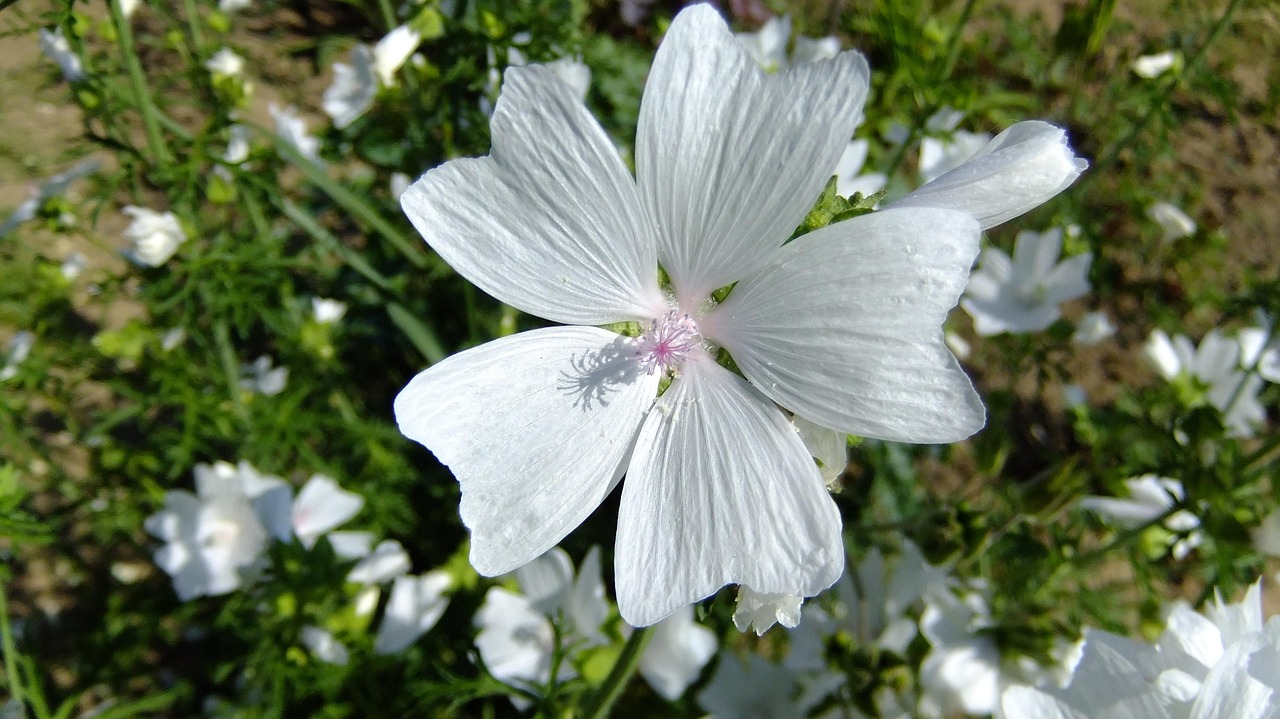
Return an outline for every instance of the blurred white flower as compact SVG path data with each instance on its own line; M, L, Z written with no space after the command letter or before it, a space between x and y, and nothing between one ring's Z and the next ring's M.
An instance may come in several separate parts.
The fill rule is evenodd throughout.
M1078 384L1071 383L1063 386L1063 400L1067 408L1072 409L1088 405L1088 396L1085 388Z
M821 476L826 485L830 485L844 472L848 465L847 444L847 434L818 425L800 416L792 416L792 422L806 448L818 463Z
M267 108L275 123L277 134L288 143L294 147L301 156L317 163L323 162L319 155L320 139L308 133L305 120L298 115L296 109L292 106L282 109L272 101Z
M1264 624L1260 582L1253 584L1240 604L1225 604L1219 594L1203 613L1193 611L1185 602L1177 602L1168 617L1164 631L1153 645L1097 630L1086 631L1082 653L1065 688L1014 685L1004 690L1000 704L1005 717L1049 717L1067 719L1269 719L1280 714L1280 621L1273 617Z
M694 606L688 605L654 625L649 643L640 659L639 668L640 673L659 695L670 701L678 700L685 691L700 675L703 668L715 653L718 645L715 634L710 630L694 622Z
M346 581L362 584L378 584L389 581L407 573L410 568L410 559L404 548L398 541L389 539L381 542L348 573ZM330 534L330 541L333 542L333 534Z
M133 219L125 231L123 236L133 244L125 254L137 264L148 267L159 267L173 257L180 245L186 242L187 238L178 218L171 212L160 213L146 208L134 206L125 206L122 211Z
M323 95L322 108L333 120L334 126L340 129L347 127L364 114L372 106L378 90L378 81L373 69L373 53L367 45L359 45L352 52L350 65L335 62L333 66L333 82Z
M607 642L599 628L610 611L600 572L600 554L598 546L588 550L575 581L571 561L563 549L556 547L523 566L516 573L522 594L516 594L499 587L491 587L474 621L479 630L476 645L484 664L495 678L506 683L537 689L549 682L556 635L550 620L557 619L563 649L568 649L569 664L559 667L556 679L563 681L577 675L570 662L579 650ZM513 697L513 702L519 707L523 704Z
M129 19L133 15L137 8L141 4L141 0L120 0L120 6L123 17Z
M180 345L186 338L186 329L180 326L176 326L168 330L161 336L160 343L162 350L166 352L171 351Z
M314 321L321 324L330 324L338 322L345 316L348 307L345 303L335 299L312 297L311 302Z
M1254 369L1260 377L1270 382L1280 383L1280 338L1275 335L1273 324L1268 316L1260 312L1258 319L1260 326L1244 328L1238 333L1238 339L1241 349L1240 367L1247 370Z
M867 140L858 139L849 142L837 165L833 174L837 177L837 194L846 197L852 197L856 192L869 196L883 189L887 182L886 176L879 173L860 174L864 166L870 145Z
M294 534L303 546L310 550L322 535L350 520L364 506L364 498L358 494L341 489L335 480L324 475L314 474L299 492L292 505L291 520Z
M6 344L3 366L0 366L0 381L5 381L17 375L19 366L26 361L35 342L35 335L31 332L23 330L16 333Z
M758 654L751 654L745 660L733 655L721 655L716 671L709 682L697 695L698 705L709 714L709 719L736 719L747 717L754 719L789 719L806 716L811 703L802 703L799 683L793 673L785 667L773 663Z
M66 171L52 176L42 183L31 188L28 199L21 203L4 223L0 223L0 237L3 237L19 225L35 218L43 205L50 199L65 194L74 182L97 171L101 165L100 160L90 159L78 163Z
M219 0L219 9L224 12L232 12L244 9L249 7L253 4L253 0Z
M1116 328L1104 311L1094 311L1088 313L1081 318L1072 337L1073 342L1084 345L1095 345L1115 335Z
M944 335L944 341L947 346L957 358L962 361L966 360L970 357L972 350L970 343L957 333L953 332L946 332Z
M390 177L389 182L389 190L392 198L398 202L406 189L407 189L413 180L407 174L399 172L393 172Z
M241 124L233 124L228 129L229 138L227 146L222 156L223 160L230 164L240 164L248 158L250 151L249 128Z
M395 87L395 74L421 43L421 35L407 25L402 25L393 29L376 44L373 50L373 71L383 86Z
M1087 294L1091 288L1087 277L1092 258L1090 253L1075 256L1058 263L1062 240L1062 231L1056 227L1041 233L1025 230L1018 233L1012 259L1000 249L991 246L983 250L977 269L972 274L960 305L974 318L974 329L980 335L995 335L1003 332L1022 333L1043 330L1060 317L1060 304Z
M268 538L268 533L251 502L257 496L253 490L261 488L260 484L246 485L246 472L228 463L220 462L213 465L197 465L195 469L196 494L181 490L166 491L164 508L146 519L144 526L149 533L167 543L155 553L155 563L172 576L177 595L184 601L198 596L226 594L242 586L241 573L257 563Z
M1039 206L1069 186L1089 164L1072 152L1063 129L1041 121L1025 121L1007 128L959 166L905 196L886 205L886 209L908 207L952 209L967 213L977 219L982 229L989 229Z
M947 590L931 592L925 601L925 608L920 620L920 629L932 646L920 666L920 683L922 692L919 703L919 716L936 719L962 713L973 715L986 715L995 712L1001 681L1001 660L999 652L992 638L978 632L991 625L985 598L976 592L966 591L962 597Z
M446 593L453 583L448 574L442 571L434 571L418 576L400 576L395 579L374 644L374 652L378 654L391 654L400 652L407 648L436 624L449 604L449 598Z
M331 632L316 626L307 626L302 629L300 637L303 644L316 658L324 662L341 666L345 666L349 660L349 653L345 645L338 641Z
M1178 207L1168 202L1157 202L1147 207L1146 216L1163 230L1163 241L1167 243L1181 238L1193 235L1197 229L1197 223Z
M211 74L229 77L238 77L242 75L245 63L244 59L229 48L223 47L205 62L205 67Z
M1129 493L1128 499L1094 496L1085 497L1080 502L1081 507L1095 512L1113 524L1127 529L1140 527L1157 519L1185 497L1181 481L1149 474L1134 478L1126 479L1124 483ZM1185 536L1173 537L1172 556L1180 560L1203 542L1203 535L1199 530L1200 523L1198 517L1186 510L1180 510L1165 518L1162 524L1167 529Z
M1141 77L1148 79L1153 79L1173 68L1177 61L1177 53L1173 51L1166 51L1160 53L1140 56L1136 58L1132 66L1133 72Z
M88 261L85 255L79 252L73 252L60 264L60 272L65 279L72 280L79 276L88 267Z
M87 77L80 58L74 51L65 37L61 27L55 27L52 32L46 29L39 30L39 45L45 56L59 66L64 78L69 82L79 82Z
M455 270L501 301L547 320L569 324L512 335L450 357L416 376L395 400L400 431L431 449L462 483L462 519L471 531L471 563L484 575L510 572L560 540L598 506L625 474L616 543L616 588L621 617L636 627L651 624L731 583L760 592L812 597L835 582L844 567L839 513L808 450L779 406L834 431L900 441L943 442L970 435L985 422L981 401L941 340L941 319L956 301L977 248L978 222L962 212L943 210L882 211L840 222L788 243L851 137L867 85L868 69L856 52L767 76L742 50L715 9L706 4L686 7L675 17L655 57L641 105L633 178L609 138L565 84L543 68L509 68L492 123L493 150L489 157L448 162L428 172L406 191L401 203L416 228ZM598 326L624 320L641 321L642 336L628 338ZM743 377L719 366L708 342L730 352ZM659 261L672 281L669 296L656 283ZM711 301L715 290L737 282L724 303ZM666 375L673 380L661 397L656 390Z
M376 538L371 532L359 531L330 531L326 537L336 555L343 558L363 560L370 557L374 549L373 544ZM393 540L386 540L378 546L389 542L399 545ZM349 574L347 578L348 581L358 581ZM386 559L389 555L383 554L378 559ZM386 565L377 564L378 569ZM292 508L290 504L289 509L290 514ZM291 516L286 520L291 522ZM405 559L407 563L407 554Z
M270 356L262 355L249 364L242 365L240 385L243 389L266 396L274 396L282 392L287 385L289 371L287 367L274 367Z
M912 542L904 541L900 551L891 563L887 563L880 549L872 548L852 572L847 572L836 585L838 602L834 614L835 621L861 645L876 646L902 655L917 633L917 623L908 615L912 609L921 606L924 598L945 590L948 575L945 568L930 565Z
M919 152L919 174L923 182L928 183L962 165L991 142L992 136L988 133L974 133L962 130L956 130L947 138L926 137L922 139Z
M759 636L776 623L789 628L794 628L799 622L801 617L803 597L784 593L759 593L745 585L740 585L733 620L739 631L745 632L749 628L753 628Z
M778 72L800 64L834 58L840 51L839 41L834 36L818 39L796 36L794 51L788 56L788 45L791 39L792 27L790 16L770 18L756 33L739 33L735 36L756 62L768 73Z
M1143 350L1144 354L1160 375L1170 382L1193 380L1203 386L1205 399L1223 414L1223 421L1232 436L1252 436L1255 426L1265 421L1266 411L1259 399L1263 378L1256 373L1242 371L1242 366L1248 352L1252 352L1252 343L1247 339L1243 348L1240 341L1232 341L1215 329L1206 334L1197 348L1185 335L1178 335L1170 339L1161 329L1153 331Z
M630 26L636 26L643 22L649 13L650 7L656 0L619 0L619 11L623 22Z

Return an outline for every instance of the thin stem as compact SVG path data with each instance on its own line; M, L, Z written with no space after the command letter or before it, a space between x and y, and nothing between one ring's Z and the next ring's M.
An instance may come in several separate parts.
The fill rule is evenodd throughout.
M651 627L642 627L634 630L606 679L592 699L583 715L583 719L603 719L608 716L613 705L637 669L644 650L651 637Z
M24 696L21 677L17 665L18 658L7 609L7 600L3 584L0 582L0 642L2 642L5 671L9 690L13 701L21 708L24 704ZM25 710L20 710L20 714Z
M193 44L198 55L203 46L203 38L196 6L194 0L183 0L184 8Z
M137 107L141 114L150 153L155 164L162 167L167 166L172 158L161 134L160 123L141 65L135 51L130 24L124 16L119 0L111 0L110 7L113 22L116 27L119 45Z
M1111 542L1103 546L1069 559L1064 563L1075 567L1088 566L1094 562L1104 558L1113 551L1138 537L1149 529L1162 525L1169 518L1185 508L1179 504L1175 503L1157 516L1140 525L1128 529L1118 533Z
M942 75L944 81L950 79L958 58L962 33L970 18L978 0L966 0L958 21L954 27L948 41L947 53Z
M1210 31L1206 39L1189 58L1183 71L1176 77L1167 83L1159 95L1146 105L1146 110L1138 120L1130 125L1128 130L1091 169L1082 179L1086 181L1091 178L1103 175L1103 171L1115 162L1123 151L1131 146L1135 139L1142 133L1161 107L1165 106L1171 96L1182 83L1182 79L1191 73L1203 59L1209 48L1218 38L1229 24L1238 7L1243 4L1243 0L1233 0Z

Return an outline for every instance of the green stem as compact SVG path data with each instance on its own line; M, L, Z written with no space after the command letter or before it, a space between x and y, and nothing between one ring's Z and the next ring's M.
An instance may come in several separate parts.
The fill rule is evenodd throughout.
M582 719L603 719L609 715L611 709L632 676L638 668L640 659L651 637L651 627L636 628L627 641L618 659L603 683L588 705Z
M184 8L187 19L192 42L198 56L204 45L196 6L194 0L183 0Z
M1129 148L1140 134L1144 131L1159 109L1164 107L1174 92L1181 86L1183 78L1189 75L1204 58L1208 51L1229 24L1237 9L1243 4L1243 0L1233 0L1212 28L1208 36L1190 57L1181 73L1167 84L1157 97L1147 104L1145 111L1138 121L1130 125L1128 130L1122 138L1114 144L1102 158L1092 166L1082 179L1086 181L1104 174L1103 170L1111 166L1125 149Z
M153 162L160 167L167 166L172 159L162 136L156 108L154 104L140 63L136 54L130 24L123 14L119 0L111 0L110 7L113 22L116 27L119 45L137 107L141 114L148 145Z
M17 667L18 657L7 610L7 600L3 584L0 582L0 643L2 641L5 671L9 690L12 698L20 708L24 705L24 697L22 685L22 680ZM20 710L20 715L26 711Z
M1097 561L1104 558L1116 549L1128 543L1153 527L1160 526L1171 516L1185 508L1179 504L1175 503L1160 514L1144 523L1121 532L1109 543L1103 546L1068 559L1065 563L1077 567L1088 566Z
M948 45L945 63L942 75L943 80L949 80L953 72L958 58L960 47L960 41L963 31L969 20L977 3L976 0L967 0L948 40Z

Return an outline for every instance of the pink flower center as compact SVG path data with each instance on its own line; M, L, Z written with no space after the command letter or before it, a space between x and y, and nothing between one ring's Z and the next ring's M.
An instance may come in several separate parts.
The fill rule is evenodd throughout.
M672 371L681 364L692 350L702 342L697 324L689 314L671 310L665 315L652 321L648 330L639 337L635 356L647 367L648 373Z

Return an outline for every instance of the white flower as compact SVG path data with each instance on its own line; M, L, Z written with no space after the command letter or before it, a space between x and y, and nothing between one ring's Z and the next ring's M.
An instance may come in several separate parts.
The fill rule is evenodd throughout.
M66 171L52 176L38 186L32 187L28 199L21 203L4 223L0 224L0 237L5 236L20 224L27 222L35 218L43 205L50 199L65 194L74 182L97 171L101 165L100 160L90 159L78 163Z
M373 544L376 538L372 533L361 531L332 531L328 533L327 538L335 554L340 557L350 559L369 559L374 549ZM392 558L393 554L381 554L375 561L379 563L368 565L379 574L391 565L383 565L380 561ZM389 543L399 545L393 540L387 540L379 544L379 548ZM289 516L284 520L291 524L291 515L292 509L291 504L288 509ZM352 578L352 574L348 574L347 581L361 581ZM353 569L359 569L360 565ZM405 571L409 570L406 565ZM292 531L291 526L288 531ZM407 554L405 559L407 563Z
M445 592L451 587L452 581L447 573L439 570L418 576L401 576L396 578L375 640L374 652L378 654L393 654L405 650L436 624L449 604L449 599Z
M491 588L474 620L480 630L476 638L476 645L484 664L493 676L503 682L536 689L546 685L550 678L557 637L550 620L556 619L560 629L561 647L567 648L570 661L579 649L607 642L599 628L610 611L601 577L599 547L593 547L584 558L576 581L568 554L557 547L521 567L516 574L523 596L498 587ZM558 668L557 679L562 682L577 674L571 665ZM513 698L518 707L522 704Z
M229 77L238 77L242 75L245 63L245 59L228 48L223 47L205 63L205 67L211 74Z
M829 486L843 474L848 465L847 446L847 435L816 424L799 416L792 416L792 422L805 446L819 465L820 473L824 482Z
M345 645L338 641L331 632L315 626L307 626L302 629L300 637L303 644L316 658L324 662L341 666L345 666L349 660L349 653Z
M493 117L490 157L452 161L425 174L401 199L406 212L431 246L462 275L499 300L547 320L580 325L536 330L506 337L449 358L418 375L394 402L401 431L433 450L462 483L462 518L471 531L471 562L482 574L497 575L524 564L574 529L625 475L615 551L617 596L622 617L634 626L648 625L732 582L762 593L813 596L832 584L844 568L839 516L813 459L779 406L834 431L899 441L948 442L979 429L985 410L942 340L941 321L955 303L976 250L977 222L961 212L926 209L888 210L838 223L782 245L810 208L846 145L867 87L867 65L855 52L766 76L733 38L713 8L699 4L678 14L658 51L642 101L633 179L606 135L564 84L543 68L511 68ZM598 325L640 322L641 337L622 336ZM747 381L716 363L717 347L731 354ZM736 282L733 292L717 306L711 293ZM657 284L659 261L671 280L668 293Z
M801 619L802 597L784 593L765 593L757 592L745 585L740 585L733 620L738 630L744 632L752 626L759 636L776 623L788 628L795 628Z
M396 201L400 200L402 196L413 180L407 174L399 172L395 172L391 174L389 181L389 190L392 196Z
M1082 654L1069 684L1063 689L1012 686L1004 691L1001 701L1004 716L1079 719L1259 719L1276 716L1280 709L1280 622L1274 617L1263 624L1260 582L1250 588L1241 604L1225 604L1220 596L1201 614L1180 601L1168 616L1165 630L1154 645L1095 630L1086 632Z
M184 231L176 216L171 212L158 213L147 208L132 206L125 206L123 212L133 218L123 236L132 243L132 247L126 254L137 264L148 267L159 267L170 259L187 239Z
M1090 287L1087 277L1092 257L1089 252L1058 262L1063 232L1056 227L1042 233L1025 230L1017 234L1013 258L994 246L983 250L978 268L972 274L960 305L974 318L974 329L980 335L1033 332L1045 329L1061 316L1059 304L1088 294Z
M339 300L317 297L313 297L311 300L314 321L321 324L330 324L335 323L342 319L347 310L347 305Z
M1081 385L1070 383L1063 386L1062 390L1064 403L1069 408L1074 408L1086 406L1088 402L1088 396L1086 390Z
M1073 155L1063 129L1039 121L1019 122L1002 132L962 164L900 199L888 204L886 208L925 207L959 210L976 218L983 229L989 229L1033 209L1069 186L1087 167L1088 162Z
M368 46L359 45L352 51L351 64L334 63L333 68L334 80L323 96L322 106L324 110L334 121L334 126L340 129L347 127L364 114L372 105L378 91L378 81L374 73L372 52Z
M1104 311L1094 311L1086 314L1078 324L1072 338L1074 342L1084 345L1095 345L1115 335L1116 328Z
M1178 335L1171 339L1161 330L1154 330L1143 348L1144 354L1160 375L1170 382L1190 378L1204 387L1204 398L1223 414L1223 421L1232 436L1252 436L1255 425L1265 422L1266 412L1258 397L1264 379L1256 373L1242 371L1242 365L1253 350L1251 341L1246 340L1244 348L1239 341L1232 341L1215 329L1207 333L1197 348L1186 336Z
M291 513L291 522L294 534L305 548L311 549L322 535L351 519L364 506L364 498L358 494L341 489L333 479L321 474L314 474L301 489L293 503Z
M26 361L35 342L35 335L28 331L19 331L6 343L4 363L0 368L0 381L5 381L17 375L19 366Z
M1132 68L1135 74L1147 79L1153 79L1173 68L1177 61L1177 53L1173 51L1166 51L1161 53L1140 56L1134 61Z
M241 387L249 391L268 396L274 396L283 391L287 384L289 372L288 367L274 367L271 357L265 355L258 357L253 363L242 365L241 369L242 377L240 381Z
M248 158L250 152L249 129L246 125L235 124L228 127L229 138L227 146L222 156L223 160L230 164L240 164Z
M694 608L690 605L680 609L654 626L650 640L640 660L639 671L658 694L670 701L676 701L700 675L703 668L716 652L718 642L714 632L694 622Z
M962 361L967 360L971 356L972 350L970 343L957 333L953 332L946 332L944 335L944 342L957 358Z
M834 37L815 39L797 35L794 50L789 59L787 49L792 31L792 24L789 16L769 18L757 33L740 33L735 36L756 62L767 72L771 73L781 71L800 64L835 58L840 53L839 41Z
M1145 475L1123 481L1130 494L1129 500L1095 496L1084 497L1080 502L1081 507L1095 512L1122 528L1137 528L1155 520L1184 498L1184 489L1180 481L1153 475ZM1195 515L1185 510L1180 510L1163 520L1164 527L1183 536L1173 544L1172 553L1175 559L1181 559L1203 542L1203 535L1198 529L1200 522Z
M272 101L267 107L276 125L277 134L296 149L300 155L314 162L321 163L319 155L320 139L308 133L305 120L298 115L296 109L292 106L282 109Z
M377 584L389 581L407 573L410 568L410 558L401 544L395 540L383 540L347 574L346 581L363 584ZM332 533L329 538L332 543L336 533ZM335 553L341 553L335 544Z
M1240 330L1238 340L1241 347L1240 366L1245 369L1255 369L1258 375L1269 382L1280 383L1280 345L1272 330L1266 328L1271 325L1269 318L1264 315L1259 318L1263 327L1251 327Z
M750 654L745 661L731 655L722 656L710 681L697 696L698 705L708 712L710 719L737 719L745 716L754 719L789 719L805 716L809 705L800 703L800 687L793 673L787 668L772 663L758 654Z
M169 352L176 348L185 340L187 335L185 328L178 326L169 329L162 335L160 341L161 349L166 352Z
M962 165L991 142L992 138L989 133L974 133L958 129L948 138L925 137L921 142L919 161L919 173L922 180L927 183Z
M900 552L891 564L887 564L879 548L872 548L853 573L847 573L836 586L838 601L835 618L859 644L876 646L903 655L917 633L916 623L908 617L908 612L921 603L923 598L945 591L947 577L946 570L929 564L913 543L904 541Z
M219 0L219 9L224 12L232 12L244 9L249 7L253 4L251 0Z
M867 140L852 140L847 145L838 162L834 172L837 178L837 194L846 197L851 197L857 192L867 197L885 188L887 181L886 175L878 173L860 174L867 156L869 145Z
M579 100L584 100L590 88L591 72L589 66L574 57L563 57L544 63L529 63L523 53L514 47L509 47L507 54L507 67L545 67L570 88ZM491 99L498 91L498 85L502 76L497 67L491 48L489 54L490 67L485 95L481 99L480 107L487 116L492 116L493 106Z
M83 253L77 252L73 252L60 264L60 272L65 279L72 280L79 276L88 267L88 262L87 258Z
M46 29L39 30L39 41L40 47L45 56L58 65L65 80L73 83L81 81L87 77L80 58L71 47L64 35L61 27L55 27L52 32Z
M422 39L419 33L406 25L402 25L392 30L377 43L373 50L373 71L383 86L391 87L395 85L395 74L419 45Z
M141 0L120 0L120 6L123 17L129 19L134 13L141 2Z
M920 682L922 690L919 706L920 716L934 718L951 716L961 712L972 715L987 715L994 711L998 702L1001 679L1001 664L999 651L991 637L976 632L990 624L985 600L976 592L966 592L962 598L949 591L936 591L926 598L925 608L920 620L920 629L932 647L920 666Z
M1197 229L1197 223L1178 207L1168 202L1157 202L1147 207L1146 216L1163 229L1163 241L1167 243L1181 238L1193 235Z
M166 492L164 509L147 518L144 526L149 533L167 543L155 553L155 563L172 576L177 594L184 601L198 596L226 594L241 586L241 573L257 563L269 536L252 503L263 486L250 478L247 485L245 468L254 472L246 463L238 468L223 461L212 465L197 465L195 472L196 494L180 490Z

